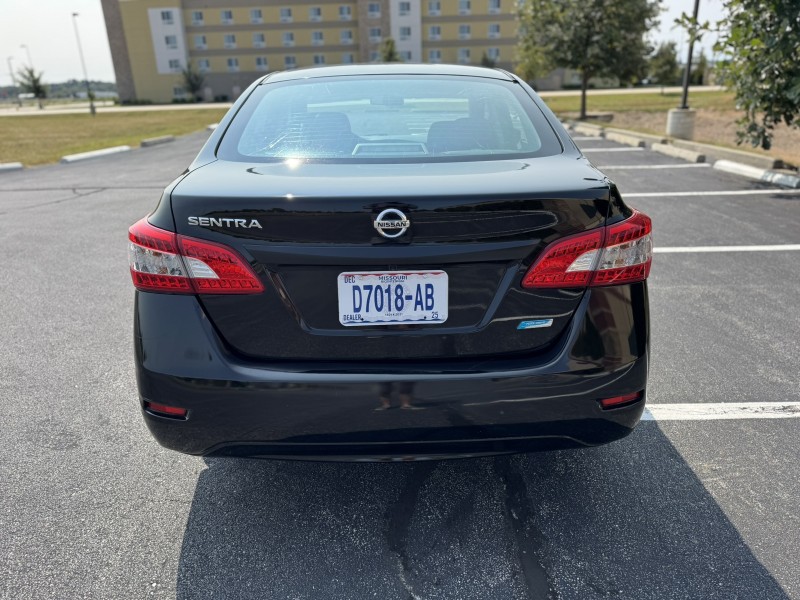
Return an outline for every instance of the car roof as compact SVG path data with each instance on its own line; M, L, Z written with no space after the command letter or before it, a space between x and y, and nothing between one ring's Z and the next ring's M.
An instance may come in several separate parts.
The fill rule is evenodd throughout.
M468 76L509 81L515 80L510 74L502 70L471 66L443 64L389 63L365 64L343 65L320 67L311 67L272 73L266 76L260 83L269 83L328 77L375 75L422 75L445 76Z

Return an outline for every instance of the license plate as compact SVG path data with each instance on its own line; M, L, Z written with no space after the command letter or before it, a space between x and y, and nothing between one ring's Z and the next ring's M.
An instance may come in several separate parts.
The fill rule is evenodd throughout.
M446 321L448 309L448 274L443 271L421 271L417 272L359 272L341 273L338 277L338 303L340 323L345 326L392 325L419 323L442 323Z

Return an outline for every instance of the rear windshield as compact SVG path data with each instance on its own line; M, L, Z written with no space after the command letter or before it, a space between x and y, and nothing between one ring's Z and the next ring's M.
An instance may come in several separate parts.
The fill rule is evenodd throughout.
M563 151L557 137L539 109L519 85L505 81L472 77L394 76L360 77L349 76L303 80L260 85L246 102L223 137L218 153L219 157L228 160L269 162L293 158L329 162L434 162L458 160L481 160L554 155Z

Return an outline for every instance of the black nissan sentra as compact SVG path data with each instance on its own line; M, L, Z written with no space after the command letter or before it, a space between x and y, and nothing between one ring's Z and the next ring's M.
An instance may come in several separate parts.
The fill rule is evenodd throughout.
M602 444L626 436L641 418L646 396L649 338L647 278L652 258L651 220L625 204L616 186L581 154L559 122L529 86L506 71L469 67L394 64L319 68L270 74L251 84L224 118L187 171L168 186L154 212L130 227L130 267L136 293L134 330L138 387L145 421L156 439L167 448L198 455L355 460L381 460L467 456Z

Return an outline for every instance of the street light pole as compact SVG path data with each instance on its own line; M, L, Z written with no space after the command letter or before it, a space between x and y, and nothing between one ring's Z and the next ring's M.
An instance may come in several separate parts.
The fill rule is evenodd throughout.
M90 105L90 114L95 115L96 111L90 86L82 49L77 22L77 18L80 14L74 11L72 14L75 33L78 46L79 54L86 86L87 94Z
M28 60L28 66L32 69L33 69L33 65L29 48L26 44L21 44L20 48L24 48L25 49Z
M17 85L12 63L13 59L13 56L7 56L7 62L8 68L12 83L12 94L17 94L17 101L21 107L21 101L19 98L17 90Z

